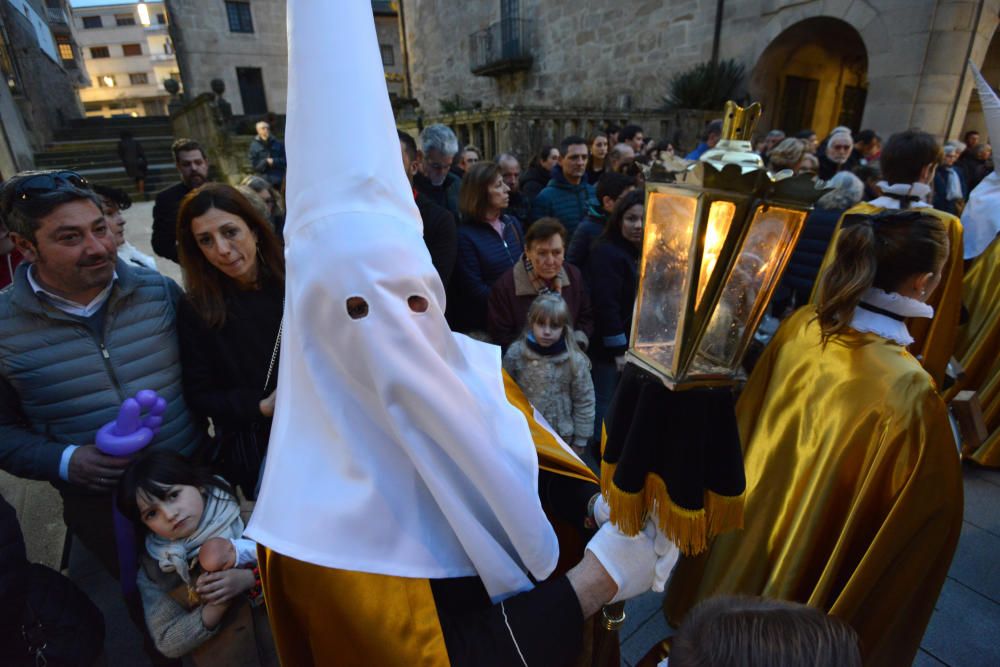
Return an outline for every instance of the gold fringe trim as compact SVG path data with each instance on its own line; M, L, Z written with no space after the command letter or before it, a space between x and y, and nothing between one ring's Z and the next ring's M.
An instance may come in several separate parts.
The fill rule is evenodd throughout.
M660 530L686 555L695 555L707 549L709 539L723 532L743 527L744 496L730 497L717 494L711 491L705 492L705 509L691 510L681 507L672 501L665 483L658 474L648 473L643 490L635 492L628 492L618 488L613 479L617 465L601 461L601 481L602 491L609 505L611 520L626 535L635 535L640 532L652 508L656 507L656 522Z

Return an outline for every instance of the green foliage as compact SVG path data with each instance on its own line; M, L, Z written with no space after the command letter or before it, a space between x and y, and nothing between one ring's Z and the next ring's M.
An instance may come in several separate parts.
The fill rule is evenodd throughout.
M463 102L458 94L455 94L452 98L440 99L439 102L442 114L447 114L455 113L463 110L467 107Z
M745 76L745 67L735 60L724 60L717 63L704 62L688 70L674 75L669 84L669 92L664 99L670 109L722 110L727 100L733 99L740 92Z

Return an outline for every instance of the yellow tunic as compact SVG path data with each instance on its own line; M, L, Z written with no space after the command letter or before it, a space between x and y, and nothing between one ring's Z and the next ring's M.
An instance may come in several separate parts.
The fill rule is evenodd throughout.
M944 268L941 283L927 302L935 309L934 319L917 318L908 320L907 325L915 340L909 349L921 362L938 386L942 386L947 365L954 353L962 302L963 258L962 227L959 219L950 214L928 207L915 210L935 216L947 223L950 245L949 256ZM843 215L837 226L821 266L818 280L812 294L811 303L817 303L819 285L823 274L836 256L836 244L843 219ZM860 203L847 211L844 215L857 214L874 214L887 210L867 203Z
M312 665L337 665L341 667L381 667L446 666L450 664L429 579L409 578L326 568L291 558L260 545L258 551L262 582L272 630L281 664L292 667ZM535 419L534 410L514 381L504 371L503 377L507 399L525 415L539 456L539 468L553 473L593 482L597 491L598 478L585 465L559 445L552 433ZM578 560L582 553L572 555Z
M959 332L955 355L965 369L965 377L949 390L945 398L949 400L962 389L974 389L979 394L988 434L987 440L969 457L979 464L994 467L1000 467L1000 238L993 241L984 253L975 259L965 278L963 286L963 302L969 312L969 320Z
M719 536L704 556L684 560L673 575L665 609L675 625L696 602L719 593L739 593L780 598L813 605L849 622L859 633L866 665L910 665L950 565L961 527L963 500L961 469L946 410L929 376L902 347L871 333L847 332L822 346L811 306L794 313L782 326L756 366L736 407L745 454L747 482L744 530Z

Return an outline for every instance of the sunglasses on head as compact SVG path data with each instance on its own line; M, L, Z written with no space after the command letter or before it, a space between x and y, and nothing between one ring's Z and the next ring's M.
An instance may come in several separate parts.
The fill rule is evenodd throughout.
M90 190L90 185L86 179L74 171L67 170L34 175L18 182L13 196L15 200L25 201L42 198L52 193L69 190Z

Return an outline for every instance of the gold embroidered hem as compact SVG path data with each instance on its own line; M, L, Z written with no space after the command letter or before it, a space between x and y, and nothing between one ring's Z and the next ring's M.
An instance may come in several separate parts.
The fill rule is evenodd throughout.
M978 394L988 435L986 440L968 457L979 465L1000 467L1000 298L1000 239L995 239L985 252L974 260L963 282L963 302L969 313L969 320L960 328L955 355L965 369L965 376L949 389L945 397L948 401L963 389L974 389Z
M680 506L672 500L666 485L660 476L654 473L648 473L643 491L633 493L621 489L613 482L617 465L602 461L601 468L601 480L602 490L609 504L611 520L626 534L636 534L641 531L648 514L647 508L656 507L656 522L659 528L678 548L684 555L695 555L705 550L710 539L724 532L743 527L744 496L727 497L706 489L703 509L691 510Z
M704 555L682 559L672 578L664 608L671 623L677 625L695 603L717 594L761 595L809 604L844 619L859 633L866 665L910 665L915 654L957 545L963 511L961 470L946 409L928 375L903 348L875 335L849 332L822 346L813 308L805 307L784 322L756 366L736 406L744 452L747 482L744 530L718 536Z
M907 327L915 340L908 349L918 358L939 387L943 385L946 368L955 348L962 302L963 260L962 225L957 217L929 207L914 210L936 217L946 223L950 242L949 256L943 269L941 283L926 302L936 310L933 318L911 318L907 320ZM810 302L816 304L823 274L836 257L836 246L844 216L852 214L872 215L887 210L867 203L861 203L846 211L838 222L822 263Z

